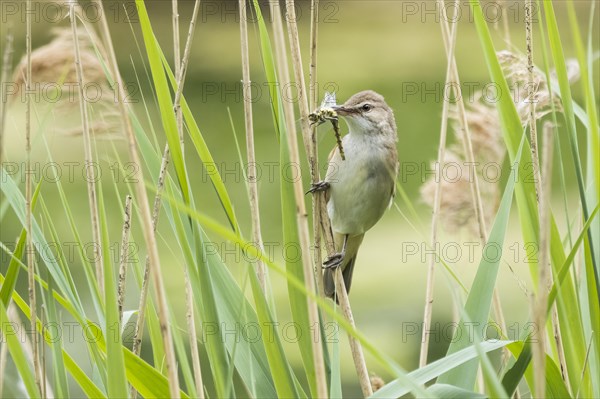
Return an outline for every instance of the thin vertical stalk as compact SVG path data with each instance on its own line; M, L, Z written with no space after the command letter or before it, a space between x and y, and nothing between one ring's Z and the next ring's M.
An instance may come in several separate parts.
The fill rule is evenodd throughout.
M176 81L179 82L181 75L181 64L180 41L179 16L178 9L178 0L172 0L172 14L173 36L173 48L175 72ZM184 142L183 129L183 119L180 108L174 104L174 109L179 135L181 148L183 153Z
M195 29L195 24L199 8L199 0L196 0L187 36L183 59L181 59L180 50L180 37L178 7L177 0L172 0L173 27L174 49L175 76L177 83L177 88L174 101L174 109L182 154L185 156L184 145L183 116L181 110L180 102L183 88L184 77L187 70L192 39ZM190 278L189 274L186 267L184 275L184 280L186 291L186 315L190 348L192 352L192 362L193 366L195 383L198 397L204 397L204 392L197 343L196 336L197 338L194 314L194 304ZM166 144L165 151L166 156L168 157L168 144Z
M440 140L438 148L438 156L436 172L436 184L435 188L430 240L432 248L436 248L437 244L438 221L440 209L442 190L442 180L441 172L445 159L448 118L449 101L445 100L443 103L441 124L440 131ZM430 258L427 275L426 292L426 299L424 311L424 316L419 363L421 368L427 364L427 360L429 341L429 334L433 307L434 277L436 258L435 256ZM444 99L447 99L450 88L454 83L452 69L454 52L456 41L457 24L455 22L452 27L449 42L449 48L447 56L448 60L446 75L446 83L444 87ZM458 5L458 0L455 0L455 5Z
M179 79L181 67L180 42L179 16L178 9L178 0L171 0L172 10L172 14L173 36L173 49L175 65L175 76Z
M484 244L487 242L487 228L484 216L483 207L480 191L479 182L479 178L475 172L472 177L472 181L470 185L471 194L475 213L478 225L478 229L481 242ZM466 115L466 110L463 96L459 91L457 98L458 110L460 127L464 135L464 139L462 140L463 150L468 161L471 165L475 165L475 160L470 131ZM441 27L446 51L446 54L449 54L450 45L450 33L448 23L448 18L445 12L445 6L442 9L444 13L442 19ZM452 55L452 78L456 87L460 87L460 80L454 55Z
M70 15L75 57L74 61L78 84L78 90L80 111L82 124L85 163L89 166L93 165L92 141L90 129L88 109L84 93L84 83L83 68L81 64L80 47L79 47L77 23L75 12L76 3L71 3L70 8ZM94 177L88 173L94 169L88 167L86 170L86 175L88 194L88 203L90 211L93 239L95 243L94 248L94 260L98 285L101 294L104 294L104 265L99 218L98 202L96 190L96 185Z
M483 247L488 241L487 228L483 210L483 206L479 184L479 178L477 173L473 173L470 189L475 213L478 224L480 240ZM460 126L465 138L462 140L463 150L470 165L476 165L475 160L470 131L466 115L466 110L462 93L458 92L457 101ZM506 324L498 291L495 287L493 294L493 306L496 317L503 333L506 333ZM446 52L448 55L449 49L449 35L448 18L446 14L446 8L442 7L444 15L441 25ZM452 55L452 66L453 80L456 84L456 87L460 87L460 80L456 63L456 59ZM507 349L502 349L506 358L510 355Z
M167 375L169 383L169 390L171 398L180 398L180 392L176 361L171 331L169 327L169 316L165 290L160 267L160 261L156 239L153 230L152 219L143 174L143 169L139 168L140 175L135 184L136 190L136 197L138 201L143 225L142 229L149 256L150 273L154 281L157 302L158 318L166 357ZM136 165L142 165L138 150L137 142L128 113L127 105L122 101L126 96L121 76L118 69L118 65L109 27L102 1L95 0L95 4L100 12L100 19L103 37L109 57L108 65L112 76L117 84L119 110L124 123L130 159Z
M557 111L555 108L555 98L551 83L551 77L549 71L550 70L548 56L545 41L541 39L540 46L544 61L544 68L547 85L550 98L550 102L552 110L552 116L555 145L558 156L558 167L561 184L561 188L563 188L563 202L567 226L571 225L569 214L567 196L565 177L562 153L560 142L560 137L556 128L558 126ZM566 375L567 371L562 338L557 310L556 301L552 308L552 318L551 318L553 338L556 345L556 350L563 380L570 391L570 383ZM540 37L545 37L544 24L540 23L539 28ZM569 243L572 247L571 229L568 229L568 237ZM539 10L542 7L539 0L535 2Z
M138 315L135 326L132 351L136 356L140 356L143 337L143 332L145 321L145 314L150 280L150 257L146 256L144 272L142 278L142 282L138 307ZM152 234L155 235L158 223L161 203L161 199L164 188L164 184L169 160L168 144L164 150L158 179L156 192L153 205L152 221ZM130 396L135 399L137 395L136 389L132 386L130 392Z
M312 0L311 7L310 61L309 68L309 109L313 110L317 108L319 89L318 91L317 71L318 25L319 15L318 11L319 7L319 0ZM322 266L321 233L321 209L324 198L324 193L320 192L312 196L314 253L315 277L318 293L324 297L324 290L322 277L323 273ZM313 126L311 130L310 153L308 157L314 161L314 165L311 165L311 173L312 183L316 183L321 180L320 177L318 163L317 126Z
M138 316L135 327L132 352L139 356L143 338L143 329L145 321L145 314L149 284L150 259L147 255L144 271L138 308ZM200 1L196 0L194 7L187 38L179 76L177 78L177 88L174 101L174 112L180 116L180 101L188 65L192 40L195 30L195 26L199 8ZM165 179L170 156L169 148L167 142L164 149L157 184L157 189L154 200L152 215L152 234L155 235L157 228ZM197 363L193 358L193 364L195 376L200 376L200 385L202 385L199 360ZM180 136L180 142L183 151L182 129L182 125L178 125ZM190 339L196 335L195 324L193 329L189 331ZM186 271L185 278L185 284L189 286L189 275ZM132 386L130 395L133 399L137 394ZM189 314L191 309L186 309ZM190 313L193 315L193 308Z
M178 77L176 76L178 88L175 94L174 103L175 113L181 114L179 110L180 108L180 102L182 94L183 89L183 85L187 71L188 67L192 41L195 31L196 22L200 4L200 0L196 0L195 3L190 23L188 30L188 33L184 50L183 58L181 61L181 67L180 72Z
M46 378L46 346L42 340L40 345L41 351L40 361L41 373L41 382L42 380L41 389L41 398L48 398L48 392L49 386L48 382ZM40 321L43 327L47 325L47 320L45 314L45 308L42 307L41 317Z
M49 397L55 397L48 379L46 379L45 372L43 372L43 366L40 366L40 394L42 398ZM21 319L17 310L17 306L12 301L7 309L8 317L11 323L18 326L24 327L23 321ZM33 363L33 348L32 343L28 338L29 334L26 334L22 343L23 350L27 358ZM45 325L43 319L39 319L32 325L36 326L35 331L38 331L39 327ZM42 347L42 360L44 355L43 350L43 344ZM6 342L4 342L3 348L7 347ZM4 367L0 367L0 370L5 371ZM4 377L6 373L2 373ZM2 392L0 389L0 395Z
M308 116L309 111L306 93L306 88L302 65L296 16L293 0L286 0L288 32L296 83L299 87L299 106L301 117L301 124L304 142L311 172L311 179L314 183L319 180L316 158L316 153L312 148L311 130L309 125ZM349 339L356 370L363 393L373 392L368 374L366 364L360 343L349 334ZM324 228L329 255L333 254L333 238L331 234L330 222L328 217L322 217L321 221ZM354 325L350 304L347 295L337 293L339 300L343 302L342 307L346 309L344 313L350 324ZM345 289L341 272L334 273L336 286ZM320 212L322 216L325 209L324 197L320 196ZM322 358L322 349L317 345L313 345L313 350L319 349ZM324 367L320 363L317 373ZM303 206L299 211L299 217L304 210ZM309 287L314 288L314 282L311 281ZM312 303L313 309L316 313L316 304ZM307 277L307 270L305 266L305 277ZM303 223L306 224L306 218L303 218ZM321 383L318 377L317 384ZM295 145L295 138L292 143ZM306 225L306 234L308 233ZM326 391L326 384L324 390Z
M534 391L536 396L545 397L545 372L546 338L545 330L546 320L547 277L549 221L549 206L548 199L542 184L538 154L537 122L535 113L534 86L533 44L532 21L532 11L533 5L532 0L525 0L525 20L526 42L527 66L530 90L527 99L529 103L528 110L528 119L530 131L530 145L535 189L538 203L540 238L540 256L538 264L538 282L537 293L532 297L534 313L534 317L540 333L533 348L534 372ZM552 156L545 152L544 167L545 167L544 180L547 185L550 178L550 165L547 158ZM551 136L552 126L545 125L544 129L545 137L544 143L545 149L551 148L551 140L546 139Z
M550 259L549 248L550 224L550 200L552 165L553 139L553 125L548 122L544 125L543 134L544 134L543 147L543 181L539 182L539 195L538 199L539 203L540 223L540 241L538 271L538 289L535 298L535 308L534 319L540 333L533 350L534 370L534 390L536 397L545 397L545 391L546 385L545 376L546 336L545 332L547 309L548 288L550 281L549 265Z
M27 258L28 280L28 292L30 311L30 318L33 332L31 345L32 351L32 360L35 378L35 382L40 392L42 391L41 386L41 379L38 354L39 344L39 336L35 327L37 318L37 312L35 278L35 249L33 245L32 212L32 192L31 169L31 94L32 69L31 54L32 50L31 39L31 29L32 25L31 16L31 9L32 1L28 0L26 4L27 11L26 16L26 77L25 81L26 89L26 137L25 141L26 149L26 188L25 203L27 238Z
M186 267L185 274L185 286L187 310L186 315L187 325L189 333L189 341L193 367L195 387L196 387L196 392L195 397L199 399L204 399L204 387L201 370L196 329L195 325L194 308L194 300L190 277Z
M310 154L310 127L308 123L308 104L300 52L299 38L293 1L286 1L288 34L296 83L299 87L299 104L301 116L303 138L307 154ZM293 186L297 209L297 216L298 232L301 250L305 283L309 292L316 292L314 274L309 246L310 242L308 226L308 220L301 179L295 179ZM323 398L328 396L323 349L320 340L311 343L315 370L317 396ZM288 111L292 108L292 115L286 114L286 122L289 126L286 130L290 155L290 162L295 165L300 165L299 153L295 129L289 129L290 125L294 124L292 103L289 103ZM311 325L318 325L319 319L317 304L307 296L308 316ZM315 165L314 160L309 155L309 165ZM314 173L311 166L311 177Z
M5 128L7 95L5 85L10 75L12 67L12 61L14 49L13 47L14 37L9 27L7 34L2 64L2 69L0 77L0 164L2 164L3 156L3 141Z
M128 250L129 240L131 225L131 215L132 199L131 195L127 195L125 200L124 219L122 234L119 271L118 285L117 289L118 301L119 323L122 323L123 310L125 297L127 268Z
M509 24L509 17L507 12L508 2L507 0L503 0L501 5L500 3L500 5L502 10L501 13L501 17L503 22L504 38L506 45L507 49L511 47L511 42Z
M532 0L525 0L525 13L526 43L527 66L530 90L528 94L527 101L529 102L528 111L529 125L530 129L531 153L535 186L538 202L538 204L541 204L543 194L542 189L542 184L540 174L540 169L538 153L538 146L537 131L535 111L535 89L533 55L532 11Z
M261 231L258 187L257 183L257 172L255 154L252 103L250 72L248 42L246 0L239 0L240 26L241 53L242 63L242 81L244 104L245 127L246 135L247 160L248 164L247 173L249 198L252 222L252 239L253 243L263 252L263 245ZM256 269L256 273L262 292L266 294L265 267L261 260L257 260Z
M566 386L568 391L571 392L571 384L567 375L567 368L562 337L558 315L557 304L555 300L552 309L552 324L554 339L556 343L556 350L559 362L560 372L561 370L561 376ZM585 372L585 367L582 367L582 376Z
M3 390L5 376L8 374L5 372L6 362L7 362L8 346L6 342L3 337L0 336L1 339L3 339L3 343L1 347L0 348L0 394L2 394Z
M179 60L179 31L178 20L174 25L174 37L176 37L175 47L178 49L175 53L176 72L177 88L174 101L174 111L176 116L182 154L184 154L184 144L183 117L180 104L186 72L189 62L192 40L195 30L196 21L199 9L200 1L196 0L193 11L188 30L184 52L183 59ZM184 277L186 290L186 315L190 349L192 353L192 364L197 397L203 399L204 397L204 386L202 378L201 368L197 340L197 336L194 313L194 307L193 294L190 277L186 266ZM176 12L177 6L176 1L174 1L174 12Z
M374 394L365 360L362 347L357 339L350 339L349 335L349 342L358 377L360 382L362 393L365 398L369 397ZM342 272L340 268L337 268L334 273L336 276L335 280L336 288L336 294L340 304L340 306L345 317L352 327L355 328L355 324L352 311L350 305L345 283L342 276Z

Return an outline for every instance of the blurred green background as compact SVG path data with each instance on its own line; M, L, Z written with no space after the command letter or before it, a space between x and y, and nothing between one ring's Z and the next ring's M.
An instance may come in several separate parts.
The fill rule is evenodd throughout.
M425 291L425 281L430 254L425 250L429 237L430 209L422 203L419 193L424 171L437 154L446 67L446 58L439 25L439 14L434 1L320 1L318 80L319 99L326 90L335 90L340 103L359 90L372 89L383 94L395 113L399 136L398 149L401 162L399 181L420 215L420 221L409 216L410 224L394 206L364 239L355 273L351 297L357 327L379 348L410 370L417 367ZM202 1L184 92L225 182L246 237L250 237L250 219L245 184L228 110L245 158L243 105L237 1ZM257 24L250 21L250 57L257 161L260 169L259 190L264 242L271 246L275 261L282 260L277 138L273 126L268 92L259 49ZM149 128L152 122L161 147L165 143L150 83L143 44L132 2L105 2L120 66L140 120ZM517 223L511 223L498 285L511 339L522 333L529 312L526 288L530 285L525 252ZM82 137L66 137L54 130L63 124L80 123L77 105L69 115L50 113L34 136L34 160L43 172L48 160L42 136L46 139L55 161L64 169L67 162L83 162ZM489 78L467 2L460 2L461 15L455 53L464 90L480 90ZM498 20L494 31L497 50L506 49L519 52L524 48L524 9L521 1L483 2L490 22ZM127 161L125 141L98 137L97 148L106 195L109 203L109 221L117 249L123 215L113 194L112 182L116 172L122 188L124 175L110 166ZM437 269L433 324L437 332L431 338L430 360L443 356L450 338L448 325L455 317L446 273ZM468 230L445 231L441 235L442 247L453 257L458 242L458 258L449 265L468 287L482 251ZM184 325L184 299L182 259L173 237L159 233L161 256L171 307L179 309L180 325ZM226 224L226 220L205 170L188 142L186 162L194 173L191 177L198 209ZM9 107L3 159L15 166L24 161L24 103L15 100ZM147 1L153 26L167 57L172 57L171 3L167 1ZM62 181L82 230L91 242L86 186L77 169L75 178ZM2 46L9 27L15 35L15 64L23 54L25 32L22 14L11 14L3 7ZM343 378L346 393L360 393L344 333L340 334ZM308 72L310 3L302 0L297 6L304 66ZM234 246L215 238L215 245L236 276L242 277L246 263ZM281 326L290 320L286 282L278 276L271 275ZM68 27L68 20L52 21L42 19L33 25L33 48L49 43L53 27ZM6 216L0 230L0 240L10 247L21 228L15 216ZM320 127L319 154L322 165L335 142L329 126ZM41 187L47 207L62 212L58 193L50 180ZM194 1L179 1L183 48ZM569 205L571 212L578 206L570 161L566 161ZM586 37L591 1L577 1L582 33ZM496 15L499 3L506 7L512 44L503 41L503 20ZM139 247L138 262L145 258L139 220L134 219L132 232ZM128 286L127 310L137 306L137 285ZM562 31L567 57L575 56L568 29ZM566 13L560 1L555 3L560 28L566 26ZM74 241L67 226L57 220L57 226L65 242ZM401 172L409 165L417 165L419 173L405 177ZM84 278L77 257L71 264L74 275ZM287 345L300 365L301 359L292 338ZM598 38L598 7L595 8L593 37ZM389 379L368 357L371 371ZM157 171L145 173L146 180L155 182ZM579 86L574 84L575 99L582 104ZM401 211L410 216L400 198L395 199ZM555 189L555 206L562 206L562 198ZM44 104L36 104L37 116L44 115ZM3 254L1 268L5 273L9 259ZM298 93L292 88L286 92L294 102ZM306 184L308 169L304 163L300 168ZM265 18L269 17L267 4L261 1ZM26 280L22 278L19 289L26 289ZM594 69L595 81L599 81L598 68ZM73 350L83 342L71 342ZM543 62L538 51L535 62ZM510 165L504 165L505 179ZM538 15L534 29L537 36Z

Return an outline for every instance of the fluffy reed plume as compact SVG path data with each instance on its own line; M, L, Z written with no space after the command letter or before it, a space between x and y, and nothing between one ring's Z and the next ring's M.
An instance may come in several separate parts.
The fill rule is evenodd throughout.
M70 29L58 28L52 30L53 38L51 42L36 49L31 53L32 73L32 80L31 85L38 103L44 103L53 107L53 112L60 116L70 116L79 105L79 98L78 81L75 68L73 34ZM93 111L91 113L90 130L99 138L113 138L121 129L116 104L115 93L106 77L102 64L95 51L89 34L85 30L79 29L78 35L86 101ZM13 76L14 91L10 99L12 103L21 101L25 96L25 82L26 60L24 56L15 69ZM56 129L60 134L77 136L82 134L81 128L61 126Z
M532 100L535 105L536 119L539 120L552 111L552 98L554 98L554 105L557 110L561 110L560 101L556 96L552 97L549 91L545 75L539 70L534 68L533 73L533 86L530 82L530 78L527 66L527 58L521 54L515 54L509 51L500 51L498 54L498 59L511 88L514 102L522 123L524 127L528 120L529 105ZM568 66L569 80L573 83L579 76L579 66L576 60L568 60ZM553 75L551 78L556 79Z
M377 375L373 374L370 376L370 380L373 390L373 392L375 392L382 388L384 385L385 387L385 381L380 377Z
M476 166L470 165L466 160L463 143L464 137L459 118L458 109L450 110L451 126L455 142L449 147L442 165L431 165L442 170L442 197L440 207L440 214L443 225L449 232L466 227L474 233L477 232L476 217L469 187L473 179L472 172L478 173L482 200L487 205L483 211L488 227L497 211L501 191L499 175L506 153L506 147L503 140L498 111L490 95L482 92L475 92L472 102L467 104L466 117L471 137ZM535 102L535 112L536 120L540 120L552 111L553 106L557 111L561 111L560 103L556 97L551 96L545 76L538 70L534 70L534 87L528 84L529 80L526 57L506 51L500 51L498 57L510 87L515 104L523 126L528 123L528 110L530 98ZM435 176L431 176L421 187L421 197L426 204L433 206L435 187ZM570 60L568 63L569 81L576 81L579 75L578 62Z
M473 171L479 174L480 193L484 204L494 204L494 206L485 206L484 211L484 218L489 224L495 213L499 199L499 188L497 184L488 179L481 177L482 166L473 167L468 164L462 156L451 150L447 150L442 165L432 165L432 168L441 168L442 192L440 207L440 219L447 230L455 230L462 227L468 227L475 235L478 228L470 188L474 178ZM434 176L426 181L421 188L421 197L429 206L433 206L434 195L436 183ZM493 165L495 174L501 163ZM471 136L475 138L474 131L471 127Z

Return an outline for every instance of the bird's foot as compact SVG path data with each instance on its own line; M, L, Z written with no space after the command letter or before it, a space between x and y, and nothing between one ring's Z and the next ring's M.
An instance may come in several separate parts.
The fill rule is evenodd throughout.
M325 260L323 264L323 268L326 269L333 269L338 267L341 266L345 254L343 252L341 253L337 253L332 255Z
M328 190L330 187L330 183L329 183L325 181L321 181L321 182L314 183L311 185L311 189L306 192L306 194L324 191Z

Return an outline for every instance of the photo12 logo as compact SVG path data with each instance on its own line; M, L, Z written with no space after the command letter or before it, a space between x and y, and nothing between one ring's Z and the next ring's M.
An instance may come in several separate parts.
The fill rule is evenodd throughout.
M420 1L402 1L401 19L402 23L418 22L423 23L437 23L444 21L451 23L463 22L474 23L473 1L466 0L443 2L428 0L422 0ZM486 22L492 24L505 23L524 23L525 19L525 2L520 0L506 1L495 0L495 1L476 2L481 9L482 15ZM538 22L539 10L535 2L532 5L532 20L534 24Z
M285 2L285 4L278 2L273 3L262 0L258 2L258 7L262 10L259 16L255 9L255 3L251 2L247 2L246 18L248 23L258 23L262 17L269 24L273 22L273 14L279 12L282 16L285 22L294 20L298 22L302 19L310 19L312 12L312 3L308 2ZM237 1L201 1L200 6L200 21L203 23L211 22L228 23L239 23L240 14ZM320 1L318 4L318 22L321 24L328 24L339 23L340 11L340 4L336 1ZM289 4L293 4L293 13L286 8Z
M14 23L20 22L24 24L28 15L31 19L32 23L39 24L37 23L59 24L69 17L72 7L81 21L88 23L96 23L102 20L103 12L105 13L107 21L114 23L129 23L138 22L138 11L135 1L102 1L102 6L99 2L88 1L84 2L70 1L11 1L2 0L0 3L0 20L3 24L11 22Z

